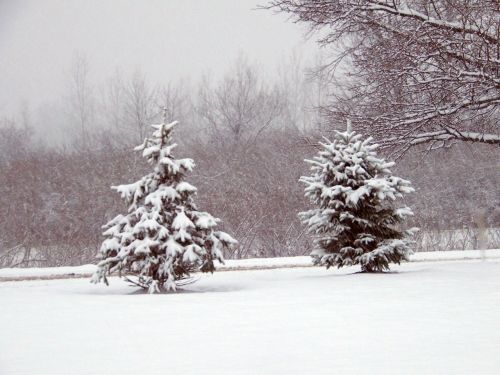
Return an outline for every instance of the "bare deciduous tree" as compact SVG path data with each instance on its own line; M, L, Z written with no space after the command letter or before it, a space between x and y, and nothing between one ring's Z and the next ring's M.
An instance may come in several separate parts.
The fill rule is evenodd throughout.
M76 121L79 144L84 147L88 147L90 139L89 128L92 124L95 107L93 92L89 78L89 65L87 59L81 55L75 55L71 69L70 92L70 113L72 120Z
M140 141L144 140L147 131L147 127L154 117L160 113L161 108L157 108L154 103L158 91L150 85L143 74L138 70L136 70L133 75L131 80L125 85L125 96L124 109L125 119L123 125L129 128L133 133L135 138Z
M233 68L214 89L206 79L200 89L198 109L199 115L205 123L210 134L222 142L228 139L232 142L248 146L254 144L258 137L267 129L268 129L281 112L281 102L278 90L274 87L270 87L262 81L255 68L249 65L245 59L239 58Z
M330 89L329 84L320 74L313 74L313 70L307 65L303 56L296 51L285 59L278 68L277 76L278 78L278 85L282 102L282 109L280 117L282 129L292 129L297 130L305 134L316 128L321 124L321 120L319 108L325 104ZM317 55L313 61L306 62L317 67L319 55Z
M333 1L320 0L272 0L269 7L276 10L291 13L298 22L305 22L321 33L320 40L321 45L339 48L338 54L323 68L333 72L343 60L349 70L343 77L350 83L337 93L336 100L324 110L331 118L351 116L356 125L364 131L377 137L399 155L417 144L427 144L429 149L442 147L457 140L480 143L500 144L499 123L500 95L500 3L496 0L344 0Z
M111 129L116 130L123 127L124 117L123 112L125 100L125 85L123 80L122 73L117 69L109 79L107 79L101 93L101 107L104 123Z

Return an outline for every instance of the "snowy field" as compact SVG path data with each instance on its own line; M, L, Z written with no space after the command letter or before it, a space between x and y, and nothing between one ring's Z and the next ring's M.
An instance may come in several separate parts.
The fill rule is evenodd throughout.
M183 293L163 295L149 295L137 293L123 281L113 277L110 287L91 284L85 279L0 282L0 374L5 375L174 374L193 375L216 374L287 374L499 374L500 367L500 259L487 261L421 262L395 266L391 274L358 274L356 268L333 270L318 268L299 268L226 272L203 275L197 283L189 285Z

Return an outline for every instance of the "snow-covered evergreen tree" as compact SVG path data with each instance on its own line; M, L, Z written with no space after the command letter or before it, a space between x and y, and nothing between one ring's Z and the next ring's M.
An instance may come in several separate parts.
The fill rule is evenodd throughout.
M325 143L320 143L321 147L319 154L307 162L311 164L312 176L301 177L300 181L306 184L305 194L316 208L299 214L299 216L308 227L309 232L315 235L315 248L311 254L314 264L339 267L360 264L363 272L377 272L389 269L389 263L398 263L406 259L411 252L410 245L414 242L410 239L416 229L402 230L399 225L406 217L414 215L409 207L395 207L394 201L406 194L414 191L409 181L393 176L389 168L395 164L377 157L376 150L378 145L372 143L372 138L363 140L360 134L350 130L348 125L347 132L337 132L333 143L327 139Z
M98 268L92 279L95 283L103 281L107 284L107 275L114 272L131 274L138 276L136 283L151 293L167 290L175 290L177 282L188 277L192 271L214 272L214 260L223 261L222 247L237 243L229 234L214 230L219 220L206 212L198 211L193 200L197 190L194 186L183 180L186 173L193 169L194 163L192 159L175 159L172 153L177 144L170 142L171 134L176 122L168 123L163 122L159 125L151 125L155 130L152 137L145 140L143 144L135 148L155 167L153 171L135 183L111 187L121 194L129 206L128 215L118 215L104 226L106 239L100 248Z

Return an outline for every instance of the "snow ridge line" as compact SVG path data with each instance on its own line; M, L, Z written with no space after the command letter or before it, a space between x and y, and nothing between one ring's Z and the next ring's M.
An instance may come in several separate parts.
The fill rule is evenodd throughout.
M94 265L87 265L79 267L59 267L40 269L0 269L0 282L48 280L82 278L90 278L93 273L89 269ZM301 256L297 257L275 258L261 258L237 260L227 260L225 265L222 265L217 268L217 272L226 271L241 271L266 270L292 268L303 268L314 267L309 256ZM454 261L470 261L491 260L500 259L500 249L479 251L477 250L455 251L423 252L413 254L409 262L431 262ZM69 272L59 272L67 268ZM75 272L70 272L71 268L75 268Z
M23 281L51 280L66 279L71 279L88 278L92 277L93 273L70 273L66 274L43 275L35 276L7 276L5 277L0 275L0 282ZM217 268L216 272L248 271L257 270L270 270L274 269L297 268L305 268L314 267L314 264L306 264L302 265L298 264L284 264L282 265L266 265L244 266L234 266Z

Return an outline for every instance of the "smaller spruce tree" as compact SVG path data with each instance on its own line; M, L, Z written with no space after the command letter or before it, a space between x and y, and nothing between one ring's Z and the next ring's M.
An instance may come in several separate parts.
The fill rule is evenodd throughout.
M414 214L409 207L394 207L394 201L406 194L414 191L409 181L393 176L389 168L395 164L377 157L376 150L378 145L372 143L372 138L363 140L360 134L349 130L349 124L346 132L337 132L333 143L325 138L326 143L320 143L321 151L311 160L305 160L311 164L312 176L304 176L299 179L305 184L305 194L316 208L298 214L315 238L314 242L315 248L311 254L314 264L339 267L360 264L363 272L377 272L389 270L389 263L399 263L411 254L412 235L417 229L403 230L399 227L405 218Z
M137 276L137 281L132 281L152 293L177 289L175 285L188 278L193 271L214 272L214 259L223 262L222 248L237 243L229 234L214 230L219 220L206 212L198 211L193 200L197 190L194 186L183 180L186 173L192 171L194 164L192 159L175 159L171 151L177 146L171 143L171 133L177 122L168 123L164 120L161 125L151 125L155 130L152 137L145 140L143 144L135 148L154 166L154 170L135 183L111 187L122 195L129 206L128 215L118 215L104 226L106 239L102 244L98 257L101 259L92 280L95 283L102 281L108 284L107 275L114 272L124 273Z

